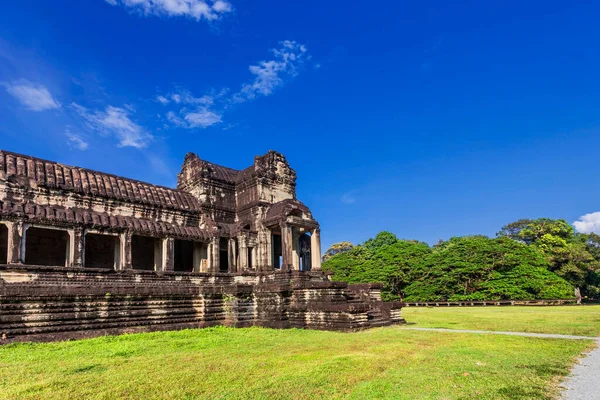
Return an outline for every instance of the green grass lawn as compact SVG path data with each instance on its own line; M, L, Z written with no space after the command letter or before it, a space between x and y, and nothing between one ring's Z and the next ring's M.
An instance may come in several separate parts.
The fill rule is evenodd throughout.
M402 309L403 316L409 324L420 327L437 328L466 329L504 331L512 331L590 336L600 336L600 305L591 305L589 306L559 306L545 307L497 306L475 307L407 307Z
M218 328L117 336L70 342L38 344L16 344L0 347L0 398L47 399L150 399L155 398L188 399L195 398L260 399L367 398L406 399L550 399L558 394L557 381L566 374L578 355L593 345L591 341L561 340L455 333L412 331L397 326L352 333L288 330Z

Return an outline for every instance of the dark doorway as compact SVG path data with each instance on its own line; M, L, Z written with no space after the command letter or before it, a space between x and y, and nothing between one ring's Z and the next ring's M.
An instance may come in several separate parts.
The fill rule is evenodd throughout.
M219 268L221 272L227 272L229 269L229 260L228 243L228 239L226 238L220 238L219 245L219 254L220 264Z
M174 271L185 272L194 272L194 247L195 243L193 241L179 240L175 240L174 247Z
M311 236L305 232L304 234L300 235L299 240L299 258L300 264L299 266L301 271L311 271Z
M104 268L117 269L118 259L119 240L117 236L88 233L85 236L85 241L84 266L90 268Z
M149 237L134 235L132 238L131 250L132 264L133 269L146 270L155 270L156 258L156 249L159 244L157 239Z
M0 264L4 264L8 262L8 229L6 225L0 224Z
M253 248L249 247L248 249L247 247L247 268L249 269L254 269L252 256L253 250Z
M25 241L25 263L32 265L59 266L66 266L69 250L69 236L68 232L60 230L31 227L26 230Z
M282 263L282 239L280 234L273 234L272 236L273 258L273 267L277 269L281 269Z

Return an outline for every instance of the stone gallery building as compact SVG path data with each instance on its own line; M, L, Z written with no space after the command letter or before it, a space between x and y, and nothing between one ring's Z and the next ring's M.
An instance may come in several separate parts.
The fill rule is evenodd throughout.
M186 155L175 189L0 150L0 344L16 340L50 340L93 336L112 333L203 327L212 325L285 327L350 330L401 322L400 304L381 302L378 285L351 285L330 281L321 270L320 229L310 210L296 198L296 174L283 155L273 151L255 158L251 166L240 171L203 161L192 152Z

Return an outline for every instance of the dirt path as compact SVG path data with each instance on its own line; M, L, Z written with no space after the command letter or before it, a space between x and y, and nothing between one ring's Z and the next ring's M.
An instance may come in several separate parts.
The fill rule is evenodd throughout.
M565 388L562 397L563 400L596 400L600 399L600 338L597 341L598 346L584 357L575 366L563 384Z

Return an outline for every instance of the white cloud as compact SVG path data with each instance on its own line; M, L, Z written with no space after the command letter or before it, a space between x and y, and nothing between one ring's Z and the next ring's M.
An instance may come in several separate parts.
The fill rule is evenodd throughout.
M225 0L104 0L109 4L114 6L118 5L141 13L146 16L152 15L161 16L176 17L180 16L198 20L204 19L210 21L218 20L224 15L233 11L233 6L229 1Z
M286 80L294 77L298 74L298 70L311 58L305 46L294 41L287 40L280 42L280 48L271 50L275 57L273 60L262 61L255 65L249 67L250 72L255 76L253 81L242 86L242 90L233 96L234 102L242 102L253 99L258 95L262 95L267 96L273 93L275 89L284 84Z
M600 233L600 212L596 212L592 213L586 214L580 217L577 221L573 222L573 224L578 232L585 233Z
M156 101L160 102L161 104L165 105L169 104L170 100L165 97L161 95L159 95L156 97Z
M176 126L181 127L185 127L185 122L172 111L169 111L166 115L168 120L174 124Z
M67 145L71 148L75 148L75 149L83 151L88 149L89 147L89 143L84 140L82 136L75 134L71 133L68 128L65 132L65 136L67 137Z
M106 135L111 135L116 136L119 141L119 147L130 147L141 148L145 147L154 138L140 126L134 122L129 117L129 113L127 109L111 106L107 106L104 111L97 110L93 111L74 103L72 105L75 109L87 122L89 127Z
M191 111L184 109L180 110L183 117L178 116L175 112L170 111L165 115L169 121L176 126L189 129L198 128L207 128L211 126L222 122L222 116L206 108L198 108L197 110Z
M170 100L163 96L159 95L157 98L158 101L165 105L172 101L177 104L196 105L212 105L214 102L214 95L204 95L200 97L195 97L187 90L183 89L179 89L178 91L169 95Z
M11 83L3 83L2 86L4 86L7 92L17 99L22 104L32 111L41 111L60 108L61 104L54 98L47 88L41 85L37 85L25 80L22 80Z
M187 122L190 128L197 128L195 127L205 128L222 122L222 117L214 112L204 108L205 109L201 108L194 112L187 113L184 118Z

